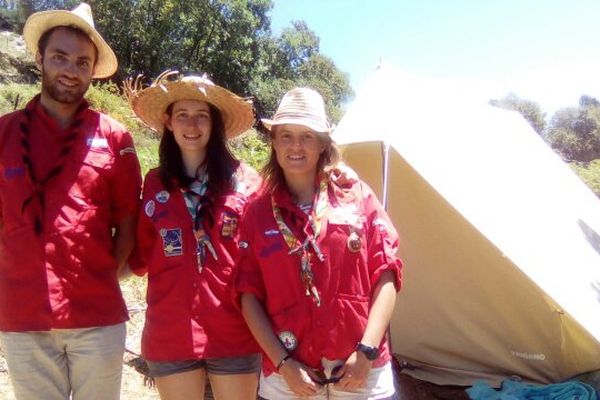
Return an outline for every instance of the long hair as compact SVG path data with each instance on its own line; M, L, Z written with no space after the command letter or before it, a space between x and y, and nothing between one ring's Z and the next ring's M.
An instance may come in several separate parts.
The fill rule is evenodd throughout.
M206 151L206 171L209 177L208 187L209 193L213 198L231 189L233 184L233 174L239 165L239 161L234 157L227 146L224 125L221 112L209 102L209 107L212 124L212 129ZM189 177L186 172L180 149L174 137L174 133L165 126L159 146L159 173L162 184L169 191L175 189L175 185L186 188L194 181L195 177ZM173 103L167 109L166 113L171 116Z
M272 191L277 185L286 185L284 174L282 169L277 160L275 151L272 144L273 139L276 132L277 126L273 126L270 134L271 148L271 152L269 160L266 165L262 168L261 173L263 179L265 190ZM316 170L318 174L333 166L339 162L341 158L340 152L337 146L329 134L321 133L317 133L317 136L321 142L325 147L319 158Z

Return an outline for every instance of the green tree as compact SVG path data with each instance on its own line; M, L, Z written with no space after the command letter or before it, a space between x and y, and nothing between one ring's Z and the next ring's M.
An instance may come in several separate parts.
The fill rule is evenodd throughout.
M501 99L493 99L489 101L489 104L495 106L505 109L517 111L522 115L538 134L542 134L545 128L546 123L545 122L546 113L542 112L538 103L528 100L519 98L516 94L510 92L507 96Z
M600 103L595 98L585 95L580 97L579 107L572 107L559 109L553 116L551 120L550 125L545 135L547 142L565 159L571 161L577 161L586 163L600 158Z

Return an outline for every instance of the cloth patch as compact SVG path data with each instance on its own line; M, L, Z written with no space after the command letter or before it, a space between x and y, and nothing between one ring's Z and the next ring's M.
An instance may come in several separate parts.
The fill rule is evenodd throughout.
M159 192L155 195L155 199L160 203L165 203L169 200L170 196L169 192L164 190Z
M294 334L290 331L281 331L278 336L280 341L283 345L288 351L292 351L296 348L298 343L297 339Z
M121 156L125 155L126 154L136 154L135 148L133 147L128 147L121 149L119 152Z
M182 237L182 232L181 228L176 228L172 229L160 229L160 235L163 241L163 248L165 256L169 257L174 256L179 256L183 254Z
M108 148L108 143L106 138L89 138L88 137L87 142L88 147L93 148L101 148L105 149Z
M148 200L150 201L147 201L144 207L145 214L149 217L151 217L154 215L155 209L155 202L152 200Z

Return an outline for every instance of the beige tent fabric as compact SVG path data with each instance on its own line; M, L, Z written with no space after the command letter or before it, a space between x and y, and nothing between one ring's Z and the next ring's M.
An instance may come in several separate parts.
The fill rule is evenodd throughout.
M546 383L559 381L600 367L600 202L538 136L518 114L496 109L454 90L444 92L444 86L409 78L389 66L377 71L351 106L334 133L336 141L342 144L345 159L387 204L388 211L401 236L401 256L405 262L404 286L399 296L391 327L392 349L410 367L403 370L412 376L440 384L471 385L475 379L485 379L497 385L505 377L516 375L526 380ZM387 169L387 185L383 180Z

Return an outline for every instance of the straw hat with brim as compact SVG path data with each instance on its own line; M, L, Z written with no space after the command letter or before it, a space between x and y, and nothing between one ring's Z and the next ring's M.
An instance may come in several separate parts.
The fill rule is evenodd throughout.
M209 103L216 107L221 113L227 138L232 138L246 131L252 127L254 119L252 107L248 102L231 92L215 84L206 77L194 76L187 76L174 81L167 81L167 77L178 73L175 71L167 71L158 77L152 85L144 89L140 89L139 79L128 80L125 85L125 92L132 109L138 118L149 127L160 134L164 132L164 124L163 117L169 105L179 100L197 100Z
M38 50L38 43L41 36L47 31L55 27L62 26L70 26L78 28L87 34L90 39L96 46L98 55L95 66L93 78L106 78L111 76L116 72L118 65L117 58L112 50L95 28L90 6L86 3L82 3L71 11L63 10L54 10L38 12L31 15L26 22L23 31L23 36L27 47L30 53L35 57Z
M314 90L309 88L296 88L287 92L282 99L274 116L272 119L260 119L267 129L271 130L273 126L288 124L295 124L305 126L319 133L330 133L331 129L326 116L325 106L322 96Z

